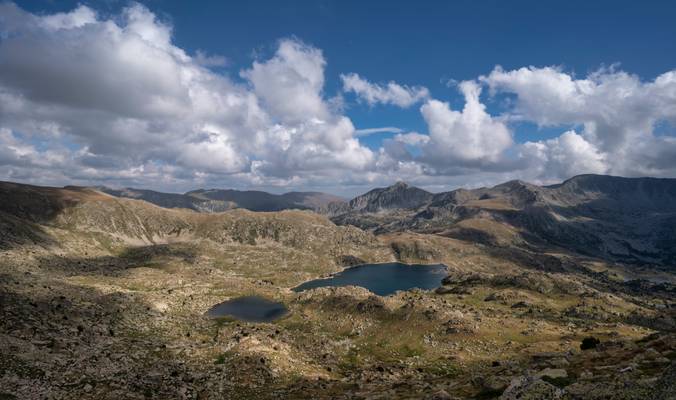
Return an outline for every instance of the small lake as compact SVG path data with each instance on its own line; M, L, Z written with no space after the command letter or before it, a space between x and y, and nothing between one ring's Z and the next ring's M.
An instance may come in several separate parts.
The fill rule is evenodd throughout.
M385 296L400 291L416 288L428 290L439 287L443 278L447 276L447 267L441 264L429 265L411 265L400 263L383 263L379 264L364 264L346 269L327 278L312 280L295 287L292 291L299 292L319 287L338 286L361 286L378 295Z
M206 316L212 318L222 318L227 317L249 322L270 322L280 318L288 313L288 310L283 303L272 301L259 296L242 296L215 305L206 312Z

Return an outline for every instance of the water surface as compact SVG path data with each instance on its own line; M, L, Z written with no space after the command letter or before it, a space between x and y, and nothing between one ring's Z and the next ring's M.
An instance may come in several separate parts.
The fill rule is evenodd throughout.
M361 286L378 295L384 296L392 294L398 291L409 290L415 288L425 289L429 290L439 287L443 278L447 275L447 269L443 264L427 265L411 265L400 263L383 263L379 264L364 264L349 268L330 277L308 281L294 288L295 293L318 287L337 286Z
M272 301L259 296L242 296L215 305L207 311L205 315L211 318L219 318L228 317L249 322L271 322L287 314L288 310L283 303Z

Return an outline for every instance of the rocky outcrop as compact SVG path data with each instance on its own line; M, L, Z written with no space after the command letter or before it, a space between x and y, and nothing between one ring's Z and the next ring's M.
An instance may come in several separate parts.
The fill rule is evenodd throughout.
M349 201L347 208L347 212L377 212L385 210L404 209L417 209L432 200L433 194L424 190L410 186L403 182L398 182L390 187L374 189Z
M500 397L500 400L540 400L545 399L552 400L563 399L564 391L551 384L547 383L537 376L523 376L514 379Z

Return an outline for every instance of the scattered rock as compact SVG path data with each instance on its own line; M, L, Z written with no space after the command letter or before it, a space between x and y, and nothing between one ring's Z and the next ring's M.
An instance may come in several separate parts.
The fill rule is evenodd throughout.
M548 368L542 371L541 371L536 375L541 378L546 377L555 379L562 378L567 378L568 374L566 370L564 369L556 369Z
M442 389L428 397L426 398L429 400L453 400L453 398L449 393Z
M532 376L523 376L513 379L508 387L500 397L500 400L555 400L560 399L564 396L564 391L551 384L544 381L538 377Z

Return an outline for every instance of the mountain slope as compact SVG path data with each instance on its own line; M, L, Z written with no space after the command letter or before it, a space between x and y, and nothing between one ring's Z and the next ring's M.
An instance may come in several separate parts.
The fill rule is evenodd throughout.
M294 204L304 206L310 209L317 210L325 207L332 203L343 203L346 201L341 197L330 194L319 192L289 192L281 195L281 197Z
M273 213L269 212L257 213L241 209L214 214L195 213L189 210L163 208L140 200L114 197L88 188L51 188L0 182L0 225L3 229L0 236L0 247L10 247L14 244L24 244L34 238L38 243L40 238L46 239L49 235L68 235L73 232L103 236L108 244L114 247L163 244L168 243L209 241L222 244L240 244L253 245L272 242L284 246L327 257L332 262L344 255L363 256L363 249L382 247L371 234L352 227L336 226L325 217L311 212L294 210ZM17 227L21 227L28 232L19 231Z
M213 189L200 189L183 194L158 192L150 190L129 188L119 189L113 189L106 187L95 187L94 189L117 197L137 199L146 201L164 208L183 208L201 212L220 212L236 208L241 208L253 211L278 211L290 209L318 209L332 202L343 202L342 198L333 195L317 192L291 192L280 195L273 194L261 191L248 191Z
M236 207L235 203L200 199L189 195L173 193L166 193L149 190L131 188L117 189L113 189L105 187L96 187L97 190L118 197L143 200L161 207L168 208L183 208L206 212L218 212L228 210Z
M539 186L520 181L511 181L493 187L470 190L461 189L433 195L421 190L400 184L370 192L349 202L347 207L333 210L332 218L335 223L354 225L380 233L410 230L436 234L494 245L511 246L559 247L571 251L613 260L674 265L676 261L676 179L629 178L595 175L580 175L557 185ZM380 198L383 193L387 194L385 203ZM394 207L384 207L383 203Z
M343 200L339 197L319 192L292 192L279 195L269 193L261 191L246 191L232 190L210 189L209 190L201 189L186 193L187 196L202 200L212 200L232 203L234 207L247 209L253 211L277 211L289 209L315 209L323 207L331 202L339 202Z

